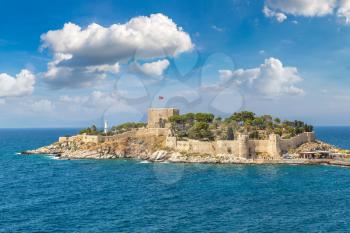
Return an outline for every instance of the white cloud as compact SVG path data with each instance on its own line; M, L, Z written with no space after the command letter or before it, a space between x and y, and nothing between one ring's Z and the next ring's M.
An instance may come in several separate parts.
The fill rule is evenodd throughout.
M109 93L98 91L93 91L86 101L85 100L84 106L97 107L105 107L111 105L119 100L117 98L112 94L114 93Z
M327 15L332 14L337 2L336 0L265 0L265 6L275 12L281 12L297 16L304 16L308 17L317 16L323 16Z
M6 100L4 99L0 99L0 105L2 105L6 104Z
M87 67L87 71L91 73L100 72L109 72L115 74L119 73L120 69L120 67L119 63L116 63L113 65L104 64L106 65L89 66Z
M270 58L266 59L264 64L260 65L260 67L251 69L225 70L219 70L220 78L224 81L233 80L240 87L245 91L255 94L259 94L265 97L272 98L278 97L285 94L290 95L299 95L304 93L304 91L294 85L303 79L299 76L297 68L293 67L284 67L281 61L274 58Z
M280 12L277 12L273 11L266 6L263 8L263 12L266 17L270 18L274 18L280 23L281 23L287 19L287 16L284 14Z
M56 88L69 87L73 88L80 87L86 87L91 86L97 82L106 79L108 74L118 74L120 70L120 65L117 63L110 65L108 64L91 66L81 67L75 67L57 66L57 61L53 61L48 64L48 71L43 75L46 79L52 86Z
M266 17L272 18L276 18L278 22L282 22L287 18L286 14L290 15L308 17L320 17L330 15L335 15L342 22L346 24L350 24L350 0L265 0L265 5L263 11Z
M103 115L105 111L109 111L112 107L116 112L128 112L133 111L134 106L129 105L131 104L126 103L114 92L93 91L93 92L86 96L71 96L65 95L60 97L57 105L64 109L68 109L75 112L92 112L96 115Z
M350 0L340 0L339 5L339 7L337 11L337 16L340 20L346 24L350 24Z
M78 25L71 23L66 23L62 30L49 31L41 36L42 44L42 49L48 49L53 52L54 56L53 60L48 65L48 70L45 76L55 85L60 87L67 86L89 85L91 81L102 79L106 77L106 72L116 73L120 70L119 63L125 62L137 56L136 59L151 59L169 56L176 56L184 52L190 51L194 46L188 33L184 32L182 28L177 26L171 19L162 14L154 14L148 17L142 16L133 18L125 24L114 24L109 27L104 27L94 23L83 29Z
M168 68L170 64L168 60L166 59L162 59L164 60L159 60L154 62L146 63L140 65L136 63L133 63L130 68L131 68L131 70L136 72L137 73L141 73L145 75L152 76L159 76L163 75L164 71Z
M72 104L70 103L78 104L82 104L87 101L88 97L82 96L75 96L71 97L73 96L64 95L59 97L59 101L62 102Z
M20 72L20 73L15 76L17 77L13 77L5 73L1 73L0 76L0 97L16 97L28 95L32 94L34 90L35 80L35 76L29 71L25 69Z
M223 32L224 30L224 29L219 27L215 25L211 25L213 26L211 28L216 31L219 32Z
M60 102L66 104L72 104L79 105L83 107L94 108L104 108L114 103L118 102L118 97L112 92L93 91L90 95L86 96L70 96L68 95L60 96L59 99Z
M219 70L219 75L221 80L226 81L232 78L234 74L234 71L232 70Z
M50 112L54 109L54 105L51 101L44 99L42 100L36 101L31 104L31 110L35 112Z

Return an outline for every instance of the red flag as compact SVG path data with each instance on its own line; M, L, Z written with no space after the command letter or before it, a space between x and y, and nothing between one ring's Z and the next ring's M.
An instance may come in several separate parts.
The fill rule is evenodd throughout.
M160 99L158 100L164 100L164 97L162 96L157 97Z

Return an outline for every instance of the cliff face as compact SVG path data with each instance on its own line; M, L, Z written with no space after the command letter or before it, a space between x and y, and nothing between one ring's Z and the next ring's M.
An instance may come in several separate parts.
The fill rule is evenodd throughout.
M34 150L24 152L24 154L52 154L61 158L74 159L107 159L126 158L147 159L155 152L165 146L165 136L138 136L134 135L118 138L118 140L101 143L94 143L92 142L86 143L78 138L71 141L61 142L57 142L51 145Z

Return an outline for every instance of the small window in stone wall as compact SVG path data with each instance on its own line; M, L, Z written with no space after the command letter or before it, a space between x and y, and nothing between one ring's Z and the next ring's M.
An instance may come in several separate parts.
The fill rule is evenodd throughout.
M227 151L230 155L232 152L232 151L231 147L229 147L228 146Z
M165 119L161 118L159 118L159 119L159 128L165 128L165 122L166 124Z

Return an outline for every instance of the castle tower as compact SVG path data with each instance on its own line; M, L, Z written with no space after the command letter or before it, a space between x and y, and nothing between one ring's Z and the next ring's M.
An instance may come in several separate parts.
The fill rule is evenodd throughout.
M280 136L276 134L270 134L269 137L269 144L268 151L269 155L273 157L275 159L280 159L281 157L282 152L280 146Z
M308 140L308 142L314 142L315 140L315 133L313 132L308 132L306 133Z
M239 134L237 139L238 141L238 154L239 158L243 158L248 159L250 157L249 150L249 136L245 134Z
M169 128L170 126L168 119L172 116L177 115L179 115L179 109L171 108L150 108L148 111L148 128Z
M107 134L109 130L108 123L108 122L106 119L104 122L104 133Z

